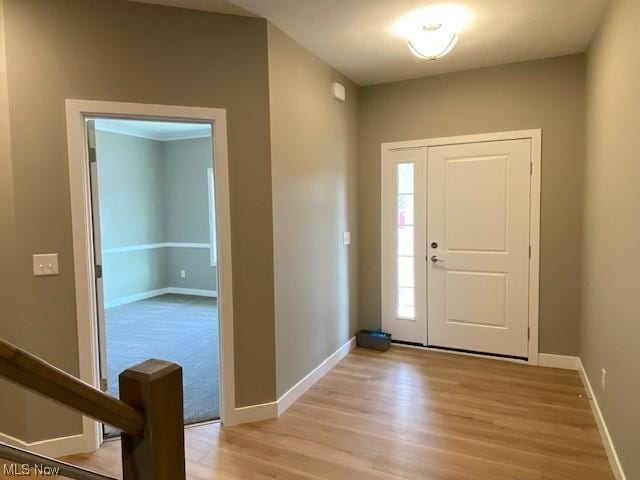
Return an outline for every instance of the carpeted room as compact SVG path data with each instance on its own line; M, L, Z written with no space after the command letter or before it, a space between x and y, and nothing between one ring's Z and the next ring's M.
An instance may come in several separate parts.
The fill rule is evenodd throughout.
M95 128L97 168L95 172L98 188L93 192L99 206L93 213L99 218L101 245L99 262L103 267L102 290L104 310L101 330L103 339L101 353L106 361L101 363L102 377L106 377L108 393L118 397L118 376L123 370L148 358L167 359L183 366L185 425L219 418L219 357L214 214L211 130L209 126L144 121L95 119ZM107 429L106 434L116 433Z

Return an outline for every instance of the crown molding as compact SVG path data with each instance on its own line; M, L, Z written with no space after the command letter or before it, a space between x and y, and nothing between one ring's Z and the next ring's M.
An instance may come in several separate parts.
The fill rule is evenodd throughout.
M136 129L129 126L117 126L116 123L107 125L96 123L96 130L106 132L130 136L163 142L181 140L204 138L210 138L211 134L209 126L206 126L206 132L204 128L181 132L157 134L148 132L141 129Z

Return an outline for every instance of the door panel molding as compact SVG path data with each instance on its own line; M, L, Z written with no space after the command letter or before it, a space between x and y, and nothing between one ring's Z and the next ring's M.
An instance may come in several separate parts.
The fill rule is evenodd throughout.
M394 277L395 273L389 254L389 219L390 211L388 205L390 192L389 163L393 163L394 152L425 149L424 160L426 164L426 151L429 147L510 140L530 139L531 152L529 219L529 241L530 249L528 303L529 328L528 337L528 363L538 365L539 318L540 210L541 165L542 129L531 129L459 136L443 137L384 143L381 144L381 177L382 192L381 199L382 275L381 279L382 291L382 328L389 328L389 305L395 302L389 292L395 288ZM428 332L424 331L424 341L419 340L415 343L427 344ZM418 288L417 279L420 274L416 268L416 289ZM424 245L426 264L426 236L425 234ZM418 255L419 246L416 239L416 255ZM502 252L490 252L501 256ZM423 169L426 176L426 165Z

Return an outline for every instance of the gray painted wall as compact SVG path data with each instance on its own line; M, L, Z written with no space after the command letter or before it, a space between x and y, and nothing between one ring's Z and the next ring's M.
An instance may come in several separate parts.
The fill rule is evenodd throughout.
M361 92L359 124L359 164L358 175L360 256L359 261L359 313L362 327L380 327L380 144L385 142L525 129L543 128L541 207L540 304L540 348L542 352L573 355L578 353L581 248L582 242L581 226L584 102L584 55L573 55L564 57L485 68L363 88Z
M209 225L207 169L212 167L212 144L210 138L198 138L165 142L163 151L165 167L166 218L166 235L169 242L196 242L205 243L209 242Z
M167 286L172 287L203 290L217 290L216 268L209 265L210 261L209 250L197 248L169 248L167 258ZM186 270L186 278L180 278L180 270Z
M109 132L96 131L96 142L100 203L101 235L104 249L116 247L164 242L166 237L165 188L165 176L163 162L163 142Z
M207 169L213 167L211 138L199 138L164 142L165 189L166 201L166 237L168 242L209 243L209 214ZM216 268L210 265L210 251L202 249L170 248L168 255L168 285L174 287L212 290L216 290ZM179 272L186 269L186 278L181 278Z
M70 98L223 108L227 109L230 168L231 233L233 253L235 382L237 407L275 400L275 350L269 118L268 68L266 22L262 19L226 15L124 1L82 0L3 0L11 151L9 177L1 180L11 185L15 215L11 231L15 240L5 256L14 260L17 269L3 293L15 300L16 313L1 322L3 331L20 331L17 344L72 374L78 374L77 330L64 99ZM11 424L18 438L33 441L79 433L81 426L79 415L34 395L28 395L23 411L13 410ZM60 276L33 278L30 259L32 253L59 252ZM2 383L0 395L4 399L8 394Z
M132 251L103 255L104 300L108 308L110 303L127 297L168 287L168 253L166 248L159 249Z
M4 12L4 1L0 0L0 207L0 251L7 254L2 256L3 267L0 271L0 304L1 306L0 337L16 344L22 344L22 332L24 325L20 322L15 321L19 316L17 300L14 289L16 283L24 273L19 267L14 254L16 250L15 237L15 213L13 183L13 168L11 160L6 62L5 55ZM2 403L0 410L0 426L3 433L19 438L27 430L25 410L27 405L26 391L0 378L0 396Z
M101 236L103 249L166 242L165 173L162 142L98 130L96 134L96 143L100 205ZM104 278L104 294L106 302L140 293L167 287L167 249L157 249L103 254Z
M228 108L232 215L237 405L271 402L276 396L272 237L275 241L278 306L278 393L296 381L355 329L353 300L346 309L344 296L327 306L326 297L348 283L352 300L355 286L355 251L346 256L335 236L355 219L353 147L349 139L357 138L351 105L323 104L332 71L273 28L267 45L265 21L131 3L90 0L0 0L0 165L0 251L4 252L0 283L3 319L0 334L64 369L77 375L77 348L64 108L65 97L219 107ZM546 352L580 354L594 386L599 385L599 369L608 369L607 391L596 392L629 478L640 477L636 435L640 428L637 414L639 313L635 299L638 232L637 186L640 176L634 142L640 113L638 58L634 49L640 6L635 0L615 1L588 52L586 164L584 179L584 227L581 223L582 183L583 56L576 56L496 67L362 89L360 94L358 188L361 286L358 309L363 327L379 325L379 142L535 127L544 127L542 217L541 347ZM80 416L0 381L0 430L30 442L79 432ZM61 275L49 278L33 278L29 269L32 252L59 251ZM277 178L271 186L267 73L271 74L273 169ZM294 335L320 341L307 355L292 344ZM312 216L328 205L338 221ZM318 118L294 122L296 113L318 113ZM4 63L3 32L6 25L8 59ZM271 198L278 227L272 232ZM303 311L287 305L288 300L306 305ZM301 222L303 234L296 238L297 226L290 221ZM322 265L312 256L338 261ZM358 92L345 81L351 99ZM267 49L272 56L271 73L267 67ZM295 137L309 136L309 145Z
M100 200L100 214L103 249L168 242L193 243L209 243L209 208L207 168L212 166L211 138L159 141L97 130L96 135ZM105 301L110 302L124 297L169 287L209 290L216 290L216 269L210 265L209 249L173 247L147 250L107 253L103 255ZM180 270L185 270L187 278L181 278Z
M640 57L638 53L640 16L640 3L636 0L619 0L612 3L587 53L587 118L584 211L584 235L582 311L580 354L628 479L640 479L640 415L638 411L640 392L640 305L638 301L640 258L640 164L638 150L638 139L640 132ZM602 367L607 371L605 392L599 387Z
M350 81L303 48L274 26L269 25L269 55L274 237L277 391L279 397L348 340L356 329L356 248L356 186L358 90ZM331 85L335 80L344 84L347 91L347 103L338 103L331 97ZM353 231L353 244L349 247L343 246L343 233L346 229Z

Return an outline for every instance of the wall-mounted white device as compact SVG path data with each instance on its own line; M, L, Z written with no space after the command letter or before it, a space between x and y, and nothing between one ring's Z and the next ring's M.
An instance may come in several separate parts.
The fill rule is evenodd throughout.
M351 245L351 233L348 231L347 231L343 233L343 245L347 246Z
M346 94L345 87L341 84L335 81L332 85L332 94L335 100L342 103L345 102L346 96Z

